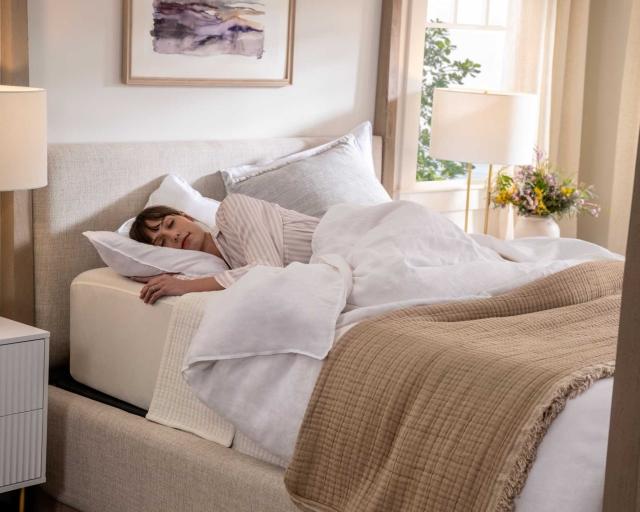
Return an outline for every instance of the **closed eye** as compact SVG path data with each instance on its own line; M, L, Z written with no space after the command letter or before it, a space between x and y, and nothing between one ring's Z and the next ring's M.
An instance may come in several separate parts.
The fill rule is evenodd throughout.
M175 221L174 216L168 215L154 226L146 225L150 230L160 233L152 241L152 245L162 247L166 245L166 231L171 229L174 227Z

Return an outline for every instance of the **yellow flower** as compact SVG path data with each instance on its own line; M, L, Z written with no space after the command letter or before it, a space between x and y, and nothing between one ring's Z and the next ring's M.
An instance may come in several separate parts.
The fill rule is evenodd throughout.
M543 193L542 189L538 188L540 187L535 187L534 190L534 192L538 201L542 201Z
M536 214L542 214L547 212L548 211L546 205L545 206L544 202L540 201L537 206L536 209Z
M504 206L510 202L510 197L511 199L512 194L510 190L505 189L500 191L499 192L495 197L494 200L495 204Z
M572 195L575 191L575 189L570 187L561 187L561 193L566 197L568 197Z
M539 187L535 187L534 190L538 203L536 207L536 213L539 214L545 213L548 211L543 199L543 192Z

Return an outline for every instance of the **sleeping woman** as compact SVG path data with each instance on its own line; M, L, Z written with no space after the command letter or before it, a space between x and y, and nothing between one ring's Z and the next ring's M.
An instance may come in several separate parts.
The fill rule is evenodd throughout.
M146 207L136 218L130 230L130 237L139 242L166 247L207 252L224 260L231 269L214 276L188 280L179 279L169 274L133 279L146 285L140 290L140 298L146 303L153 304L162 296L181 295L191 292L222 290L230 286L255 265L283 267L293 262L308 263L312 253L310 240L320 219L282 208L278 205L238 194L233 194L226 197L219 206L213 234L203 230L189 215L165 206Z

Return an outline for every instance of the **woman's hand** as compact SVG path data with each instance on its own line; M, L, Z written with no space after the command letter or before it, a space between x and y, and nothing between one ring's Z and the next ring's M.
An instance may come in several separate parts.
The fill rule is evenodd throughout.
M174 296L192 292L215 291L224 290L224 287L219 284L216 279L212 277L208 277L196 279L179 279L170 274L161 274L161 275L149 277L131 277L135 282L145 283L140 292L140 298L146 303L153 304L160 298L164 296Z
M140 292L140 299L149 304L154 304L160 298L164 296L178 296L190 292L189 281L179 279L169 274L161 274L161 275L150 277L130 277L137 282L145 283Z

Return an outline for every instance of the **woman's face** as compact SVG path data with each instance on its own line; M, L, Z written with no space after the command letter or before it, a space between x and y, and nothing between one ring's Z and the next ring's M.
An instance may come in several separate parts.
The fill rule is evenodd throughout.
M190 218L182 215L168 215L159 221L147 220L145 224L153 245L178 249L184 249L200 251L204 248L206 233L201 227Z

